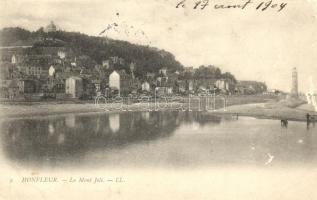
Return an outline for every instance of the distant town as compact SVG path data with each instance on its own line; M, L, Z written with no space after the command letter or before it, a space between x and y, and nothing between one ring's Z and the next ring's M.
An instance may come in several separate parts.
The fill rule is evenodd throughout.
M52 22L44 28L41 28L31 36L29 32L18 29L18 34L12 39L11 29L2 30L2 35L11 43L1 44L0 50L1 54L0 73L1 78L0 89L1 101L26 101L67 100L75 99L88 100L98 96L111 97L138 97L144 95L170 96L191 94L196 95L244 95L265 94L278 95L282 91L268 89L265 83L252 80L244 81L239 81L229 72L222 73L220 69L212 65L195 67L184 67L176 61L170 53L147 47L130 46L127 50L124 45L130 45L123 42L119 43L102 38L86 36L76 33L69 35L63 31L59 31L55 24ZM94 50L85 44L99 45L98 41L102 43L100 49ZM109 46L111 42L120 47L119 51L115 51ZM83 40L87 43L79 42L81 46L75 46L68 42L78 43L76 40Z

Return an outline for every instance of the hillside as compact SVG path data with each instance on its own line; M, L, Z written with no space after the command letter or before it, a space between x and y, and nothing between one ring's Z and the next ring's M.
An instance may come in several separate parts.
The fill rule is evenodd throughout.
M75 32L71 32L59 31L47 33L40 29L33 32L17 27L15 28L5 28L0 31L0 46L24 46L31 45L35 47L43 47L50 46L67 47L72 49L76 56L83 56L81 55L89 56L95 63L100 64L105 60L112 56L117 56L123 58L127 63L131 62L135 62L137 67L135 72L136 76L140 77L146 74L146 72L157 72L160 68L165 67L172 72L183 68L182 64L178 62L170 52L147 46L138 45L123 41L113 40L108 38L91 36ZM48 37L52 40L47 40ZM126 70L128 71L128 66Z

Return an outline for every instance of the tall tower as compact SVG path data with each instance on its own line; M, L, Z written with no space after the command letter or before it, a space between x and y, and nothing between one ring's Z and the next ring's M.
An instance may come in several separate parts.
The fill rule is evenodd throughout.
M291 95L294 97L298 97L298 75L296 67L294 67L292 71L292 84Z

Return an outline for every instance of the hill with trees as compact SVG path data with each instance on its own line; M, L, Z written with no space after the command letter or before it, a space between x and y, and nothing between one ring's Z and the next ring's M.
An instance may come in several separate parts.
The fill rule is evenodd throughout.
M97 64L101 64L103 60L105 60L112 56L117 56L124 59L127 63L134 62L137 66L135 74L137 76L143 76L147 72L158 72L162 67L166 67L171 72L183 69L183 65L175 59L174 55L169 52L152 47L134 44L124 41L115 40L103 37L90 36L76 32L67 32L63 31L49 32L44 32L43 28L33 32L18 27L16 28L5 28L0 31L0 46L26 46L30 45L34 47L34 49L38 47L64 47L71 48L75 55L76 56L82 56L84 55L89 57ZM127 64L126 70L129 71Z
M184 70L184 66L175 59L174 55L169 52L153 47L134 44L124 41L114 40L109 38L92 36L76 32L57 31L51 32L45 32L43 28L41 28L36 31L30 31L17 27L13 28L5 28L0 31L0 46L33 46L27 52L30 54L41 54L41 51L47 47L64 47L72 50L72 51L77 58L84 57L88 57L90 61L88 67L92 68L97 64L101 65L103 61L109 59L109 57L116 56L124 59L127 63L134 62L136 65L135 76L143 79L147 72L154 73L158 73L159 69L165 67L169 72L182 71ZM213 66L201 66L197 69L194 74L189 74L183 73L183 79L204 79L208 78L217 79L221 78L230 79L236 82L235 76L228 72L222 73L218 67ZM129 64L122 66L129 73Z

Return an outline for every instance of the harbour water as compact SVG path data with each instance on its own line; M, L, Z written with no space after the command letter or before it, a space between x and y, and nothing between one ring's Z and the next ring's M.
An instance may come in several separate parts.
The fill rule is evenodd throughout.
M128 167L145 168L149 167L166 168L187 168L233 166L272 167L291 166L314 166L317 162L317 143L316 128L312 126L308 129L304 122L290 122L287 128L281 126L279 120L261 119L247 117L225 116L211 116L207 117L200 112L163 111L159 112L128 112L105 114L73 114L56 116L38 117L18 119L7 119L1 121L1 146L3 153L3 161L12 165L17 164L25 168L35 167L60 169L65 168L96 169L106 167Z

